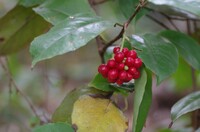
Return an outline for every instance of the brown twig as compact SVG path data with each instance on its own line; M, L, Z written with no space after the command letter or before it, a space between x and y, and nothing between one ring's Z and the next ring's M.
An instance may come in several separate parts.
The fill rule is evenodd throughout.
M173 126L173 122L170 122L169 126L167 127L170 128Z
M199 129L199 118L198 120L199 116L198 116L200 111L198 110L197 110L193 112L191 117L192 121L193 131L195 131L198 127ZM191 65L191 70L192 84L192 90L194 93L197 89L197 79L195 75L195 70ZM188 35L191 35L192 33L191 25L190 21L191 23L190 19L186 19L188 20L186 22ZM194 24L194 31L197 30L195 26Z
M195 21L200 21L200 19L194 18L189 18L177 16L171 16L167 14L166 14L163 12L156 10L153 9L148 7L146 7L144 8L155 13L158 13L163 16L167 18L170 18L172 20L184 21L188 21L186 20L189 19Z
M9 63L8 65L8 59L7 58L5 59L6 63L6 66L4 63L1 59L0 57L0 62L2 67L5 71L7 74L9 78L10 83L8 84L12 85L13 85L13 86L16 90L16 92L20 94L24 99L27 103L34 114L39 120L40 118L40 122L43 123L44 123L41 119L39 115L38 115L34 106L25 94L19 89L12 76L10 69L8 67ZM10 85L9 87L11 87Z
M106 44L106 45L103 46L103 48L100 48L99 53L100 56L103 64L104 62L105 64L104 55L108 47L110 46L115 42L121 38L122 38L123 35L131 22L140 10L146 5L147 1L141 0L140 1L140 2L136 7L135 11L133 13L129 18L123 25L121 30L117 36ZM119 24L115 24L115 26L117 25Z

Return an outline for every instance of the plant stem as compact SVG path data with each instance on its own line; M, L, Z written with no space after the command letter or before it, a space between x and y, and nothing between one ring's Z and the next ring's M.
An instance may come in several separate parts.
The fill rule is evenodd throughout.
M135 17L140 10L147 4L147 1L141 0L140 0L138 5L137 6L135 10L131 16L129 18L123 25L121 30L117 36L106 44L100 51L99 49L100 58L101 56L102 63L105 63L104 56L105 53L108 47L110 46L115 42L123 37L123 35L131 22ZM115 24L115 26L118 25L120 24Z
M124 33L122 39L120 50L121 52L123 48L124 47L125 37L126 37Z

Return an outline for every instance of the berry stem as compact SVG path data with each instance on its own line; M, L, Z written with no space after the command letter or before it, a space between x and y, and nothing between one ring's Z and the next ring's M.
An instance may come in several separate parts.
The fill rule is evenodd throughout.
M123 35L121 44L120 49L120 53L124 47L124 43L126 38L125 32Z

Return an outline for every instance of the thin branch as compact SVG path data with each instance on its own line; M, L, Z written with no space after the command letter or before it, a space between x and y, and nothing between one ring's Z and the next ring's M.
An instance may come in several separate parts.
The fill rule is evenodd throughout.
M186 21L186 24L188 35L191 35L192 34L190 21L188 18Z
M16 90L16 92L20 94L25 100L36 117L40 119L41 123L43 123L43 121L41 120L39 115L38 115L34 106L32 103L24 93L19 89L14 80L11 73L10 69L8 67L8 60L6 57L6 66L1 59L0 57L0 61L1 65L7 74L9 78L10 84L14 85L13 86Z
M167 127L170 128L173 126L173 122L170 122L169 126Z
M158 12L154 10L147 7L145 8L153 12L158 13L167 19L174 28L178 31L180 31L173 21L173 19L171 18L172 17L162 12Z
M171 29L169 27L155 18L149 15L147 15L148 18L152 20L158 24L162 27L166 29Z
M113 39L106 44L102 49L103 50L99 50L99 52L100 56L104 58L101 58L103 64L104 63L105 63L104 57L103 57L106 51L109 46L110 46L115 42L121 38L122 38L123 35L126 30L131 22L135 17L140 10L146 5L147 1L141 0L140 1L140 2L137 6L134 12L133 13L125 23L124 23L122 28L118 35ZM116 27L116 24L115 25Z
M200 21L200 19L194 18L189 18L177 16L171 16L167 14L166 14L163 12L149 8L150 7L146 7L144 8L155 13L157 13L161 14L161 15L166 17L167 19L167 17L171 19L172 20L186 21L188 20L186 19L189 19L195 21Z
M166 17L170 23L176 30L180 32L180 30L179 29L170 17Z
M197 89L197 80L195 74L195 70L192 66L191 69L192 83L193 91L196 91Z

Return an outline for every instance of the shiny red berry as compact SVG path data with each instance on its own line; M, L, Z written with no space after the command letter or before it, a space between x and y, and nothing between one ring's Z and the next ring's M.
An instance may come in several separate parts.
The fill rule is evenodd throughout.
M116 80L118 77L118 70L114 69L111 69L108 73L108 79L111 80Z
M112 79L108 78L108 82L113 83L115 83L117 79Z
M128 82L132 80L133 79L133 75L132 75L129 73L127 73L127 77L125 81L126 82Z
M123 48L122 51L123 52L125 56L127 56L129 52L129 49L127 48Z
M109 68L115 68L117 66L117 62L115 60L111 59L112 60L108 60L107 65Z
M127 53L127 57L130 57L134 59L137 58L137 54L134 50L130 50L128 54Z
M127 78L127 72L125 71L121 71L119 74L119 79L123 81L125 81Z
M109 70L110 69L106 66L108 65L102 64L98 67L98 71L101 75L102 73L102 76L106 78Z
M127 66L132 67L134 64L134 59L130 57L127 57L125 63Z
M119 85L122 85L123 83L123 81L119 79L118 79L116 83Z
M115 47L113 50L114 55L115 54L119 52L120 51L120 47Z
M140 76L140 72L138 70L134 73L133 78L134 79L138 79Z
M136 58L135 60L134 58L134 67L139 68L143 65L141 64L143 64L141 59L140 58Z
M114 57L115 61L119 63L123 61L125 56L124 57L124 53L120 52L116 53Z
M118 70L120 71L124 70L125 64L123 63L119 63L117 67Z
M128 72L129 73L132 75L136 74L134 73L138 71L137 70L135 67L129 67Z

